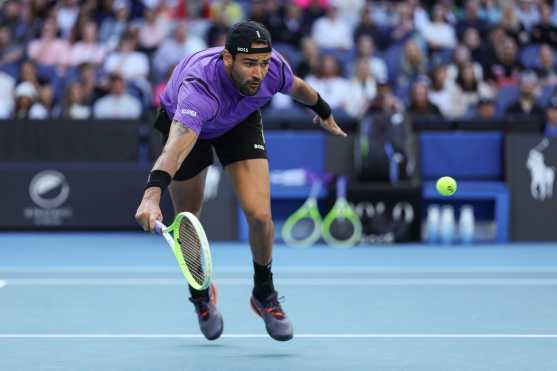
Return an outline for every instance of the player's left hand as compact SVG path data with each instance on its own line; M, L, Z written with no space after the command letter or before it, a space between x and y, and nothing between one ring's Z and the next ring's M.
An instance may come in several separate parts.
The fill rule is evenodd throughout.
M326 130L330 132L331 134L339 136L347 137L347 135L337 124L332 114L325 120L316 115L314 116L313 121L316 124L318 124Z

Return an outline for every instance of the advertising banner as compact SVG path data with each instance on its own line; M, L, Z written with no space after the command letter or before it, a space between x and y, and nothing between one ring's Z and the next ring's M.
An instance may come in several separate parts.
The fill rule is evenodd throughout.
M555 182L555 175L557 167L557 138L548 138L533 134L511 134L506 137L505 153L506 161L506 177L511 197L510 236L513 241L557 241L557 198Z

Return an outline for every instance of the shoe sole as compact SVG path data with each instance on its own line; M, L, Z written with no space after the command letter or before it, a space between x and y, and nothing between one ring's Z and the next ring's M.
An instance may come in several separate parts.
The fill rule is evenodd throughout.
M266 325L266 330L269 336L275 340L280 341L287 341L292 339L293 338L293 334L285 336L276 336L272 335ZM254 302L254 298L252 296L250 299L250 304L252 309L255 313L257 315L263 319L263 316L260 310L259 310Z

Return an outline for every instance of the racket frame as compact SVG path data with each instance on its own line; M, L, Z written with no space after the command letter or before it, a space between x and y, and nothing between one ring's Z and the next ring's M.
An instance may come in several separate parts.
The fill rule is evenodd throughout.
M347 200L346 195L347 182L345 176L340 176L337 178L336 189L337 198L332 208L325 217L322 224L322 232L323 238L330 246L338 248L347 248L352 247L360 241L362 237L362 225L360 219ZM354 232L350 238L346 240L338 240L331 235L330 228L333 222L336 218L344 218L348 220L353 224Z
M284 242L288 245L294 247L301 247L306 248L311 246L317 242L321 236L321 232L322 218L318 208L317 199L321 190L322 184L321 180L315 180L312 184L308 199L302 204L302 206L289 216L284 223L281 230L281 235ZM301 240L297 240L292 237L291 233L294 225L306 215L316 224L311 234L306 238Z
M202 225L196 216L189 212L180 212L175 218L172 224L167 227L162 222L156 221L155 226L155 231L164 237L174 254L180 268L189 285L196 290L205 290L210 286L212 277L212 259L208 241ZM200 251L203 262L202 267L204 274L204 279L201 285L194 279L183 257L179 241L179 226L185 217L192 225L199 239L201 247Z

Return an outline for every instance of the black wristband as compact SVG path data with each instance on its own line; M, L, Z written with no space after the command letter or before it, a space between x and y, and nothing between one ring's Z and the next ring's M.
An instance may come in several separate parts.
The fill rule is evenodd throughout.
M165 171L161 170L154 170L150 172L145 189L152 187L160 187L162 192L167 188L170 183L172 179L171 175Z
M312 109L320 118L325 119L329 118L331 114L331 109L327 102L323 100L321 96L317 92L318 98L317 102L313 105L306 105L307 107Z

